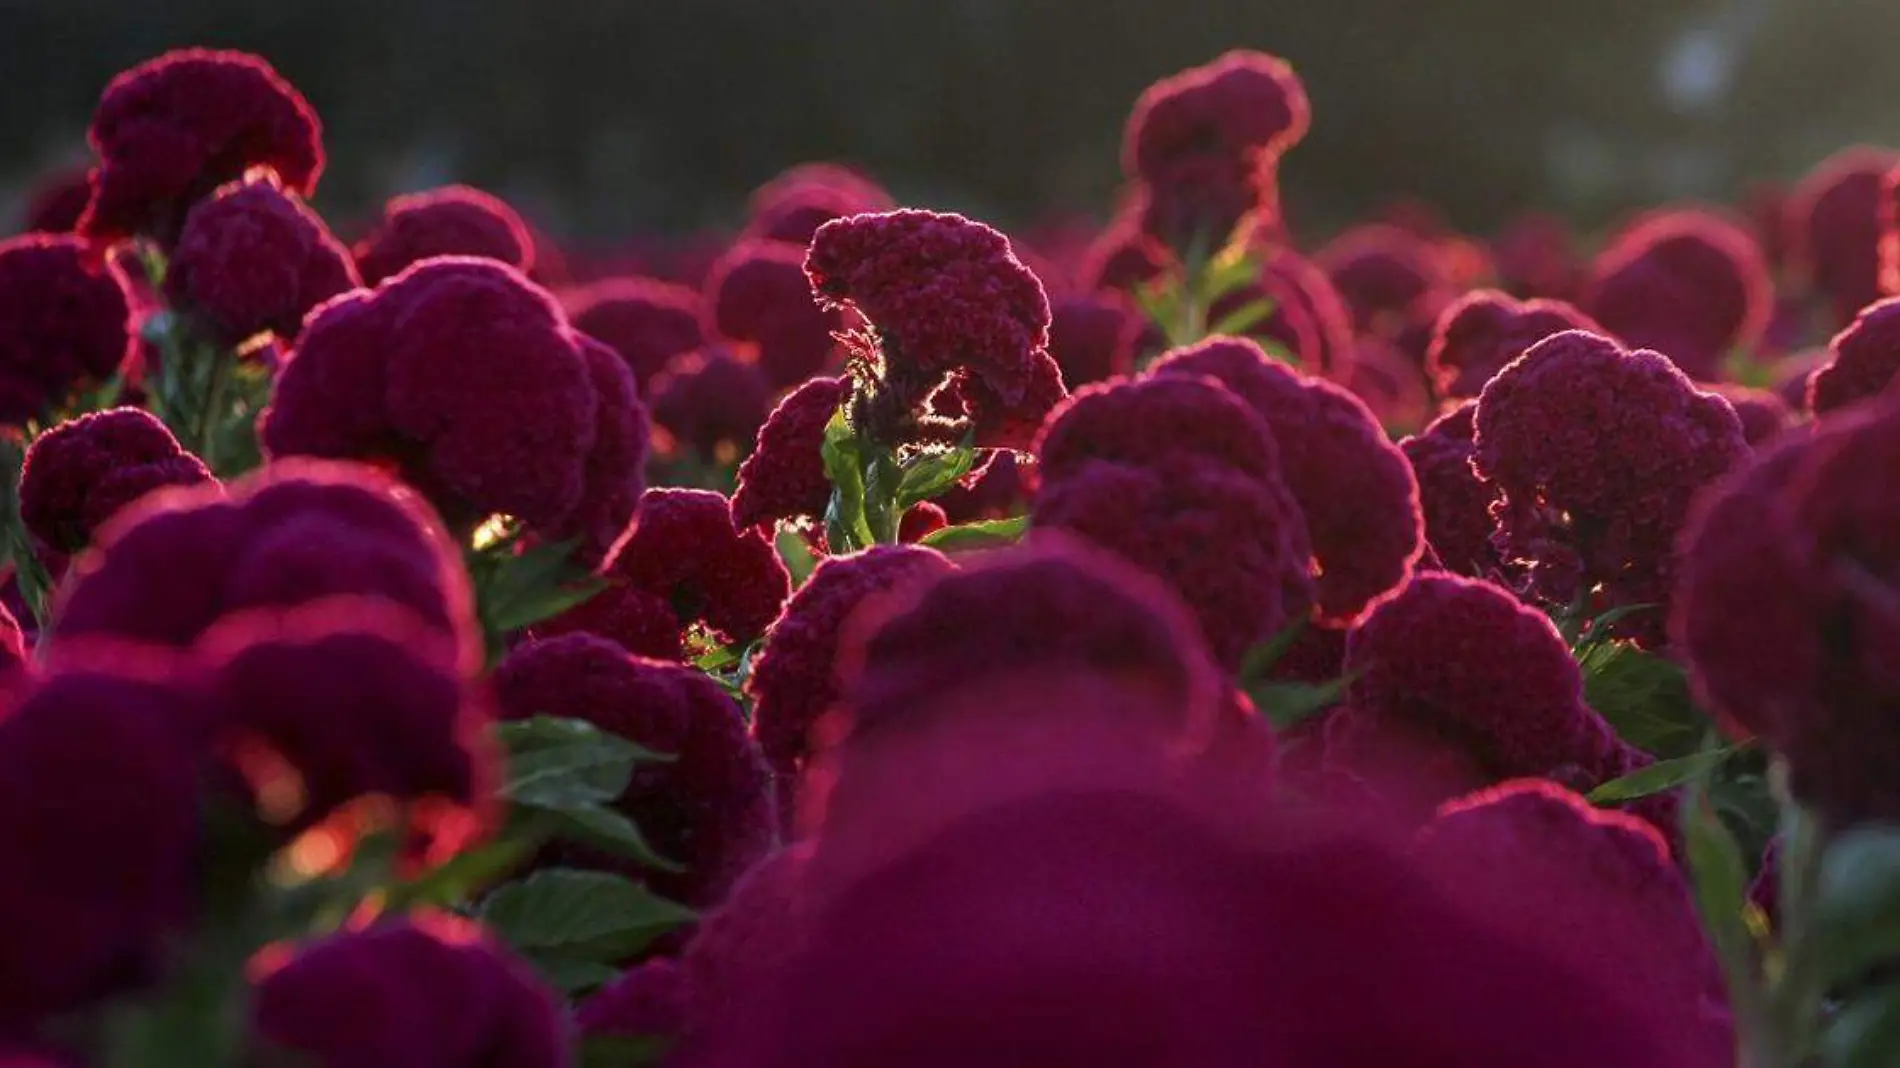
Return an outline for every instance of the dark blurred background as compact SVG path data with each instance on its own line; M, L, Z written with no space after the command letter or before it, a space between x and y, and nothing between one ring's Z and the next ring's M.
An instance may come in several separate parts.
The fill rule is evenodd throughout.
M746 191L790 163L820 157L857 162L910 203L967 211L1009 226L1057 214L1105 215L1113 203L1119 131L1130 104L1149 81L1241 45L1287 56L1307 81L1315 118L1311 135L1284 163L1286 203L1296 229L1315 237L1387 199L1410 194L1439 205L1456 225L1481 232L1518 208L1543 205L1598 224L1635 205L1678 197L1729 198L1754 179L1790 179L1835 148L1853 141L1900 143L1900 3L1895 0L326 0L0 0L0 209L8 209L34 171L83 158L83 130L99 91L116 70L173 47L200 43L262 52L311 98L325 120L331 165L317 204L342 222L394 192L460 179L498 191L552 231L583 241L636 231L681 232L738 218Z

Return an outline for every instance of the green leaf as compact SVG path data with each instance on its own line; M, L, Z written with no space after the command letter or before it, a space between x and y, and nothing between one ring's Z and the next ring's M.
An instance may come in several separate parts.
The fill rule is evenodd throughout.
M429 872L390 888L385 905L391 911L403 911L419 907L455 908L468 904L484 889L518 867L536 850L537 843L532 837L511 835L457 855Z
M1828 1068L1889 1068L1900 1063L1900 986L1891 984L1876 988L1849 999L1832 1017L1822 1033L1819 1046L1820 1062Z
M954 552L995 547L1015 543L1028 528L1028 517L1021 516L1007 519L983 520L941 528L922 538L919 544L946 552Z
M1275 732L1285 731L1339 703L1350 684L1349 677L1341 677L1324 683L1316 684L1288 681L1262 683L1250 688L1249 694L1258 713L1265 718Z
M532 959L552 957L609 963L626 959L659 937L695 919L693 911L656 895L642 885L610 873L556 868L540 870L527 878L501 886L483 902L477 917L510 945Z
M801 588L817 565L818 560L805 536L800 532L790 527L780 527L774 538L775 547L790 576L793 590Z
M1198 280L1197 291L1202 304L1210 306L1259 279L1264 265L1260 257L1252 253L1219 255L1210 261ZM1222 333L1218 328L1210 333Z
M585 720L541 715L526 719L503 722L495 726L496 737L513 757L535 750L573 746L588 747L607 747L626 754L636 763L669 763L675 757L647 749L628 739L604 730Z
M1711 775L1720 765L1736 753L1740 747L1731 746L1701 751L1688 756L1660 761L1600 785L1590 792L1588 799L1597 805L1629 801L1673 790L1693 780Z
M713 648L695 659L693 664L699 671L711 673L727 668L738 662L740 658L740 651L727 646L720 645Z
M1586 702L1605 719L1623 740L1651 754L1667 758L1683 756L1695 752L1709 727L1709 718L1694 705L1684 669L1674 662L1625 642L1600 642L1588 648L1581 661Z
M1687 864L1698 911L1724 969L1730 1001L1739 1016L1754 1020L1763 1000L1755 968L1757 949L1746 919L1747 871L1738 845L1709 802L1706 778L1690 780L1686 788L1682 813Z
M841 407L826 425L821 452L824 469L833 487L825 518L828 540L835 554L856 551L876 543L866 511L865 443L856 435Z
M1655 603L1638 603L1614 607L1589 620L1585 634L1573 645L1573 652L1580 659L1591 649L1610 639L1609 630L1623 620L1644 613L1659 610L1661 606Z
M1169 278L1165 278L1139 287L1134 292L1135 301L1147 317L1173 342L1180 322L1183 296L1178 285Z
M1262 679L1297 642L1306 631L1309 624L1305 617L1293 621L1267 639L1254 645L1246 653L1238 673L1238 678L1243 686Z
M978 451L967 443L949 450L922 454L904 465L895 497L895 509L900 515L915 504L941 495L963 478L975 467Z
M543 955L533 959L534 968L548 984L571 998L606 985L620 976L620 969L598 961L570 958L557 955Z
M614 809L597 806L583 806L558 809L539 810L541 823L553 837L577 843L598 851L630 859L650 868L675 872L685 872L685 866L663 856L654 850L631 820Z
M1821 857L1818 879L1808 921L1807 937L1812 942L1802 948L1825 966L1825 974L1820 977L1822 990L1836 989L1862 981L1872 973L1900 959L1900 827L1875 825L1848 830L1830 841Z
M579 1068L648 1068L659 1064L676 1041L670 1036L652 1036L630 1037L614 1035L597 1035L583 1038L579 1055Z
M469 572L475 581L479 612L485 630L492 635L510 634L559 615L583 603L605 589L608 584L575 560L576 541L537 545L516 553L516 537L509 537L470 555Z
M1248 302L1222 316L1209 327L1209 335L1241 335L1267 319L1274 312L1275 302L1269 298L1261 297Z
M518 804L560 810L608 802L624 793L631 779L635 760L625 748L604 741L600 744L563 746L530 750L514 756L509 760L508 779L500 791L502 797Z

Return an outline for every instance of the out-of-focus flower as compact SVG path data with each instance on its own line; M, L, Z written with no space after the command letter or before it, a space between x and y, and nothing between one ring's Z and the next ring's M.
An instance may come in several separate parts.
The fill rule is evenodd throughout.
M1500 562L1492 539L1494 528L1489 509L1496 498L1496 488L1480 479L1472 467L1475 403L1469 401L1430 424L1423 432L1400 441L1399 448L1411 463L1418 486L1427 543L1444 569L1467 576L1484 577L1493 573Z
M1209 323L1218 324L1224 317L1261 300L1272 306L1267 316L1242 332L1264 343L1275 344L1296 360L1301 369L1314 376L1340 378L1351 361L1354 347L1352 318L1328 277L1314 263L1282 245L1254 249L1261 258L1260 276L1215 303L1209 312Z
M728 898L716 908L705 912L679 959L679 971L695 1029L751 1005L801 947L804 933L802 873L810 855L810 846L802 843L775 851L750 868L733 886Z
M836 218L889 210L894 204L889 194L869 178L845 166L831 163L808 163L792 167L757 189L750 199L751 218L745 230L748 236L805 248L821 225Z
M1164 244L1143 232L1139 214L1123 210L1102 230L1086 249L1077 270L1077 287L1086 292L1109 290L1130 292L1165 273L1173 263L1172 254Z
M1900 298L1890 298L1868 306L1830 342L1827 361L1816 369L1808 380L1808 409L1817 415L1823 415L1886 391L1900 373Z
M1063 299L1052 303L1048 350L1060 369L1062 382L1070 388L1134 373L1137 346L1148 327L1147 321L1126 299L1107 293Z
M565 301L573 328L615 350L632 370L641 391L678 356L704 348L707 341L701 323L700 294L684 286L646 278L617 278L601 282L568 295Z
M22 219L22 231L53 234L69 233L75 230L91 198L91 186L88 171L84 168L63 168L40 177L27 193Z
M426 258L448 255L493 259L528 274L535 266L535 244L525 223L509 205L492 195L470 187L457 185L394 197L385 204L377 227L352 249L364 284L373 286Z
M139 408L115 408L64 422L34 439L27 451L20 478L19 503L22 524L41 543L61 553L74 554L91 542L94 534L116 512L151 491L166 486L184 486L210 481L212 477L201 461L182 448L163 423Z
M12 426L43 415L77 386L108 379L134 353L130 297L124 276L99 249L76 237L32 234L0 242L0 421Z
M223 343L234 344L267 329L288 342L296 337L307 312L325 301L358 286L358 276L348 253L314 212L268 174L222 187L188 211L166 273L166 291L172 304L198 317Z
M1026 454L1008 451L992 452L980 466L933 501L944 509L947 519L954 524L984 519L1010 518L1024 513L1036 479L1034 459Z
M1836 323L1844 325L1882 294L1880 278L1884 177L1900 159L1890 150L1863 145L1846 148L1819 164L1798 184L1787 205L1792 264L1828 303Z
M1476 397L1484 383L1533 344L1554 333L1572 329L1605 332L1591 318L1565 302L1544 299L1521 302L1495 289L1472 292L1442 310L1436 322L1426 357L1426 369L1440 395L1453 398Z
M642 963L628 970L579 1005L574 1014L575 1025L583 1037L645 1038L666 1041L679 1035L689 1020L688 993L678 964L669 958L656 958Z
M652 422L665 429L677 442L708 458L729 451L732 456L750 448L771 407L771 383L756 364L746 362L723 350L715 349L678 358L652 384Z
M1634 347L1659 351L1697 381L1721 378L1723 362L1732 350L1752 348L1760 339L1774 308L1772 282L1760 250L1747 231L1724 217L1707 211L1683 209L1654 212L1630 224L1596 257L1581 305L1608 331Z
M1357 331L1395 338L1409 325L1431 323L1452 295L1442 262L1434 245L1418 236L1389 225L1369 224L1346 231L1319 251L1315 260L1349 308Z
M1709 390L1729 401L1735 411L1745 439L1750 446L1757 448L1794 423L1794 412L1776 393L1730 383L1714 383Z
M1527 212L1514 217L1499 233L1491 244L1492 257L1503 288L1521 298L1574 299L1582 282L1583 266L1577 256L1570 227L1562 217L1540 212Z
M269 167L288 190L305 197L313 191L324 165L320 121L307 100L263 59L243 52L189 49L170 52L120 73L106 86L87 136L100 161L92 174L93 198L78 225L79 232L103 241L145 233L169 244L193 203L255 167Z
M711 329L762 369L774 390L794 386L826 370L838 345L832 334L840 329L842 317L834 310L822 309L815 300L803 269L804 248L776 241L754 241L737 243L714 264L706 282L705 312Z
M737 488L732 499L732 520L741 529L749 529L783 519L822 517L832 489L823 465L822 448L826 426L850 392L845 380L837 378L816 378L799 387L783 399L761 425L753 450L739 470Z

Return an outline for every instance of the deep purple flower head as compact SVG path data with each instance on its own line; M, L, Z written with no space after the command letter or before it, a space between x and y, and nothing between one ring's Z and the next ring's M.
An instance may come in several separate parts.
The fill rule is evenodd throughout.
M1264 481L1279 475L1279 452L1262 419L1230 392L1196 374L1108 381L1079 389L1049 422L1036 445L1039 476L1045 482L1063 480L1093 461L1139 464L1177 455L1217 463Z
M1137 347L1150 324L1128 300L1109 292L1061 299L1052 304L1048 351L1060 369L1062 382L1071 388L1133 373Z
M821 225L837 218L888 210L895 206L889 194L872 180L846 166L822 162L796 165L758 188L750 199L751 218L745 230L748 237L784 243L803 250Z
M74 232L91 198L91 187L89 174L86 168L63 168L39 177L27 193L21 230L31 233L61 234Z
M1584 703L1581 676L1571 652L1547 616L1523 605L1504 588L1448 574L1419 575L1396 594L1378 603L1348 634L1344 669L1352 679L1346 711L1327 733L1328 755L1392 795L1394 806L1419 816L1449 797L1518 777L1547 777L1586 790L1618 775L1619 742L1610 727Z
M760 990L801 948L804 930L802 876L812 849L807 842L778 849L754 865L734 884L728 897L718 907L703 912L691 939L680 955L679 968L694 1027L724 1018L725 1014L756 1003Z
M1110 291L1131 292L1166 272L1174 262L1173 255L1163 243L1143 232L1140 214L1125 208L1097 235L1084 252L1076 272L1078 289L1087 292Z
M740 529L749 529L783 519L822 517L832 489L823 465L822 448L826 426L848 396L850 386L841 378L815 378L799 387L779 402L761 426L751 453L739 469L737 488L732 499L732 519Z
M365 285L374 286L422 260L445 255L476 257L498 261L527 274L535 266L535 244L525 223L509 205L493 195L465 186L455 185L391 198L384 206L378 226L352 250Z
M77 386L109 378L134 352L130 297L125 277L97 248L74 236L29 235L0 242L0 422L13 426L44 414Z
M1427 371L1441 396L1456 398L1476 397L1489 379L1529 347L1551 334L1572 329L1605 332L1588 316L1566 302L1540 299L1521 302L1497 290L1478 290L1445 307L1437 319L1426 358Z
M838 345L833 336L843 321L837 311L819 307L803 270L805 251L799 246L764 240L737 243L715 262L705 284L705 312L708 318L708 331L726 339L736 350L748 355L764 372L774 390L794 386L826 370Z
M566 302L574 329L607 345L624 359L642 390L677 356L704 348L707 340L701 324L701 299L697 292L684 286L647 278L617 278L591 285L568 296Z
M897 534L899 543L914 544L950 525L947 512L934 501L923 501L911 506L901 517Z
M933 502L942 506L950 523L963 523L981 519L1010 518L1024 513L1036 479L1034 458L1028 455L1009 451L998 451L990 454L987 460Z
M1362 402L1340 386L1307 376L1270 359L1255 343L1244 339L1217 337L1165 355L1152 370L1157 375L1207 376L1221 382L1260 416L1278 444L1279 469L1304 515L1314 559L1316 600L1322 619L1338 623L1350 622L1378 595L1403 583L1424 545L1418 487L1409 465Z
M493 513L506 514L553 540L578 536L587 552L601 554L628 519L644 480L645 418L626 370L570 327L552 298L512 269L490 260L443 257L423 262L372 290L332 302L311 317L259 423L261 441L271 456L307 455L393 463L438 506L456 529L471 527Z
M61 553L74 554L91 542L95 531L122 508L152 490L167 486L193 485L213 479L201 461L183 449L162 422L139 408L117 408L88 414L60 424L34 439L27 451L20 478L19 501L22 524L41 543Z
M441 631L474 648L473 608L466 575L453 544L428 506L402 484L358 465L283 460L226 488L210 482L187 488L161 490L112 519L94 536L94 550L78 559L56 601L54 626L60 642L88 635L112 636L177 647L189 646L226 613L249 608L286 608L328 597L350 595L380 598L406 607Z
M1830 342L1828 361L1819 367L1808 380L1808 409L1817 415L1823 415L1886 391L1900 373L1900 298L1890 298L1867 306Z
M1475 413L1474 469L1501 493L1493 509L1505 561L1527 567L1535 594L1563 605L1599 585L1606 605L1667 603L1672 582L1677 534L1696 491L1742 462L1750 454L1732 407L1717 395L1699 392L1678 367L1656 352L1626 350L1601 336L1575 331L1553 335L1530 349L1486 384ZM1628 620L1632 636L1652 642L1660 639L1658 612Z
M1342 367L1335 367L1331 378L1363 403L1390 437L1422 429L1436 414L1437 406L1420 366L1420 356L1409 354L1398 343L1374 336L1365 335L1356 339L1350 350L1350 360Z
M750 447L771 409L771 382L756 363L747 362L720 348L676 358L666 371L652 381L652 421L670 434L676 443L704 457L736 456Z
M1581 286L1583 267L1576 252L1574 237L1567 221L1560 216L1542 212L1525 212L1511 219L1491 243L1490 250L1498 276L1505 289L1521 298L1573 299Z
M1411 324L1432 322L1451 295L1444 265L1435 245L1415 234L1386 224L1368 224L1346 231L1320 250L1315 259L1350 310L1357 331L1392 337Z
M22 627L10 608L4 603L0 603L0 677L27 664L27 642Z
M1546 780L1519 780L1448 803L1419 834L1416 849L1427 866L1435 869L1451 897L1514 939L1582 970L1604 960L1615 960L1628 979L1612 988L1635 1011L1653 1012L1678 1022L1676 1041L1685 1064L1715 1068L1733 1063L1735 1038L1726 1005L1720 965L1702 929L1688 885L1659 833L1635 817L1594 808L1579 795Z
M1353 359L1353 324L1345 305L1325 273L1311 261L1283 245L1259 251L1264 257L1260 277L1214 304L1209 313L1209 321L1214 323L1256 301L1265 300L1273 307L1267 316L1243 332L1264 344L1277 345L1296 360L1304 371L1315 376L1338 376Z
M575 1025L583 1038L640 1038L669 1041L681 1034L689 1019L688 994L679 965L670 958L655 958L629 969L579 1005L575 1012Z
M1480 479L1472 467L1475 402L1468 401L1430 424L1423 432L1400 441L1399 448L1411 464L1418 486L1427 544L1445 570L1473 577L1483 577L1495 572L1499 561L1492 539L1494 528L1489 509L1497 494L1494 487Z
M812 748L811 730L839 696L836 669L840 641L846 621L868 597L949 573L951 562L932 549L902 546L875 546L857 554L825 559L790 599L767 634L767 641L746 682L746 691L753 701L752 732L779 779L782 813L789 817L795 788Z
M1286 61L1258 51L1233 50L1204 65L1161 79L1147 88L1136 103L1124 130L1122 157L1124 174L1141 183L1144 205L1142 230L1179 249L1198 239L1206 249L1219 246L1246 214L1257 211L1278 218L1276 169L1281 156L1303 138L1310 123L1310 107L1301 81Z
M1701 500L1682 540L1682 564L1670 634L1688 662L1699 697L1737 733L1759 735L1787 761L1793 793L1833 825L1900 816L1900 797L1889 769L1900 756L1900 681L1892 667L1900 636L1900 545L1889 535L1900 509L1892 480L1876 476L1900 456L1900 407L1886 399L1829 417L1811 434L1785 434L1748 468L1734 473Z
M314 1068L565 1068L573 1059L560 999L530 968L487 937L445 920L431 922L403 919L331 936L302 948L296 956L256 984L252 1011L256 1035L271 1048L297 1056Z
M112 240L143 232L169 244L192 203L256 167L270 167L290 191L305 197L313 191L324 164L320 121L306 99L261 58L241 52L189 49L170 52L120 73L106 86L87 136L100 161L92 174L93 198L77 229L95 239Z
M1734 408L1745 439L1750 446L1757 448L1794 423L1794 413L1781 397L1772 392L1732 383L1716 383L1711 385L1710 391L1724 398Z
M697 907L718 903L736 878L773 846L778 824L770 769L748 732L740 709L713 678L693 668L634 657L604 638L578 632L517 646L495 670L493 680L502 715L511 720L543 715L581 719L651 750L673 755L671 762L640 764L615 806L637 824L657 852L685 866L684 872L638 872L659 893ZM624 867L627 861L584 855L578 858L597 867Z
M1844 325L1883 294L1880 285L1880 247L1884 213L1882 192L1885 176L1900 158L1889 150L1862 145L1844 149L1819 164L1798 184L1788 205L1792 263L1830 306L1835 322Z
M0 860L13 875L0 895L0 920L10 933L0 946L0 1032L29 1035L42 1016L73 1009L157 977L168 961L170 945L194 913L198 868L198 755L193 731L200 713L175 680L175 670L158 659L117 654L65 666L38 682L14 689L0 718Z
M221 340L231 345L267 329L287 341L295 338L307 312L336 295L358 287L359 279L348 253L319 218L295 194L283 190L275 177L268 173L222 187L188 211L164 279L170 304L199 318Z
M1069 396L1062 370L1052 355L1044 351L1034 361L1026 388L1016 401L1007 400L983 378L965 370L954 372L945 388L931 398L931 406L952 420L951 427L941 434L946 444L958 442L967 434L977 449L1028 452L1049 415Z
M1596 257L1581 304L1607 331L1637 348L1658 350L1697 381L1721 378L1723 362L1732 350L1750 348L1759 341L1773 311L1773 285L1759 246L1745 229L1721 215L1701 210L1665 210L1643 216L1626 228Z

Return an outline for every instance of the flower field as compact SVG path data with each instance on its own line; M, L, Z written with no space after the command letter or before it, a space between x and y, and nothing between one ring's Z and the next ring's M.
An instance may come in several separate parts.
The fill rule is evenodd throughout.
M1291 63L1241 50L1155 82L1131 106L1110 222L1000 230L962 215L900 204L869 175L837 163L799 163L758 189L718 248L633 235L621 253L561 246L501 199L462 185L404 194L346 231L310 208L327 160L317 111L260 56L186 49L132 67L102 89L85 171L47 176L0 267L0 1068L1360 1068L1859 1068L1900 1063L1900 268L1900 153L1854 146L1743 205L1665 204L1596 235L1534 212L1481 239L1405 203L1307 248L1290 236L1278 174L1317 116Z

